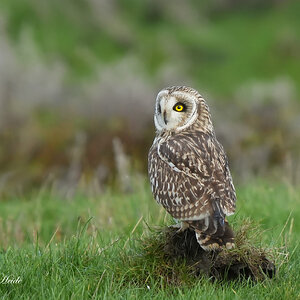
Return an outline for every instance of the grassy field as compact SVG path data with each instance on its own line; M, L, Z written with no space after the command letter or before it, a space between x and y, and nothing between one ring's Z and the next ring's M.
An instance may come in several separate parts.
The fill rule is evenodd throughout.
M125 195L120 193L108 191L102 195L86 195L79 192L70 200L44 190L23 198L17 197L1 201L0 222L0 238L1 248L0 253L1 277L0 292L3 299L81 299L88 298L111 299L237 299L300 299L300 253L297 247L300 230L300 205L299 190L284 184L272 184L255 182L237 189L238 199L238 209L236 214L229 219L237 229L247 217L260 226L260 233L257 244L269 248L279 247L276 256L277 274L274 279L256 283L246 280L239 282L213 282L208 278L195 278L188 274L184 265L176 264L169 270L171 278L173 273L180 273L180 280L168 280L157 271L164 265L160 255L149 252L147 241L154 239L155 233L147 228L159 225L168 224L172 221L158 206L152 198L148 184L141 180L136 185L134 193ZM6 276L19 282L4 284Z
M237 187L238 200L237 211L229 220L237 233L247 221L253 224L250 241L258 247L265 247L277 266L275 279L254 283L249 280L213 283L210 278L193 276L185 262L179 261L170 266L161 253L157 228L171 224L173 220L154 201L146 177L135 178L132 193L123 194L110 187L104 193L81 186L72 197L62 196L67 185L75 185L76 178L87 177L112 186L118 173L116 155L111 149L115 137L120 138L131 169L142 172L146 168L145 154L154 135L152 116L155 93L164 85L191 84L212 102L213 120L218 121L229 158L237 158L236 167L242 182L253 175L268 176L280 170L291 181L298 182L299 119L300 71L300 34L299 1L182 1L182 7L162 1L117 0L113 1L77 0L28 1L2 0L0 6L0 91L0 293L1 299L208 299L300 299L300 188L284 183L256 180ZM50 186L32 190L52 175L61 192Z

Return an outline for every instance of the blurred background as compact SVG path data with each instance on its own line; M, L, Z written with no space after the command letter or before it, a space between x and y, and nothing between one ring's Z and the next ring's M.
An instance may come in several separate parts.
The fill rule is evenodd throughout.
M1 0L0 5L0 195L4 200L7 196L23 194L30 190L45 187L59 191L70 197L78 188L101 192L111 187L125 191L132 191L134 178L145 178L147 171L147 153L154 136L153 114L156 94L162 88L172 85L187 85L195 88L206 98L211 109L217 135L227 151L235 183L242 184L254 178L268 178L296 184L300 182L300 20L299 16L300 2L296 0L213 0L209 1L127 0L26 0Z

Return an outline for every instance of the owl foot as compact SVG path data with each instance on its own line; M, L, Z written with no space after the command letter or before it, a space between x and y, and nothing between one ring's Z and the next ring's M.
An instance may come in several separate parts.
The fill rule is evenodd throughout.
M189 224L185 222L180 222L173 225L168 226L171 228L175 228L178 229L177 232L178 233L184 232L185 230L189 228Z
M226 247L227 249L231 249L235 248L234 238L223 238L222 236L223 243Z
M201 247L202 248L206 251L212 251L221 250L220 248L224 245L222 240L220 238L204 234L205 233L197 232L196 230L196 236L197 240Z
M225 247L225 248L229 250L235 248L234 238L226 238L207 235L203 233L199 232L196 232L196 236L197 240L201 247L202 248L206 251L215 251L220 250Z
M222 237L223 244L225 245L227 249L231 249L235 248L235 242L234 233L230 226L229 225L227 221L225 223L225 231L223 236Z
M227 242L225 246L226 246L226 248L230 250L231 249L235 248L235 243L233 243Z

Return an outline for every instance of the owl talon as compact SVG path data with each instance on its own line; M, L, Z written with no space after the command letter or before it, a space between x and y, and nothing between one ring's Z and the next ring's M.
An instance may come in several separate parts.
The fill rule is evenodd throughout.
M176 233L180 233L185 231L185 230L189 228L189 224L185 222L180 222L169 226L169 228L173 228L178 229L176 232Z
M221 246L217 243L211 243L213 244L205 245L201 245L202 249L204 249L206 251L213 251L220 250L221 248Z
M204 233L199 232L195 231L197 240L201 247L203 249L206 251L212 251L221 250L222 246L224 246L222 240L216 237L204 234Z
M235 243L227 242L226 244L226 248L229 250L235 248Z
M173 224L168 226L169 228L180 229L181 227L181 223L175 223L177 224Z

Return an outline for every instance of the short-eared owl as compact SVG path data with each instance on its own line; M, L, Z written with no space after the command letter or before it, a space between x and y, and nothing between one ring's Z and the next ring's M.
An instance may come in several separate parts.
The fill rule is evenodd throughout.
M224 216L233 214L235 210L236 195L231 176L226 155L222 146L216 138L208 106L200 94L192 88L181 86L165 88L159 92L156 100L154 120L157 132L148 157L148 170L153 193L157 202L163 206L171 216L180 221L180 231L190 227L195 232L198 243L206 251L214 250L224 246L229 249L234 247L234 235Z

